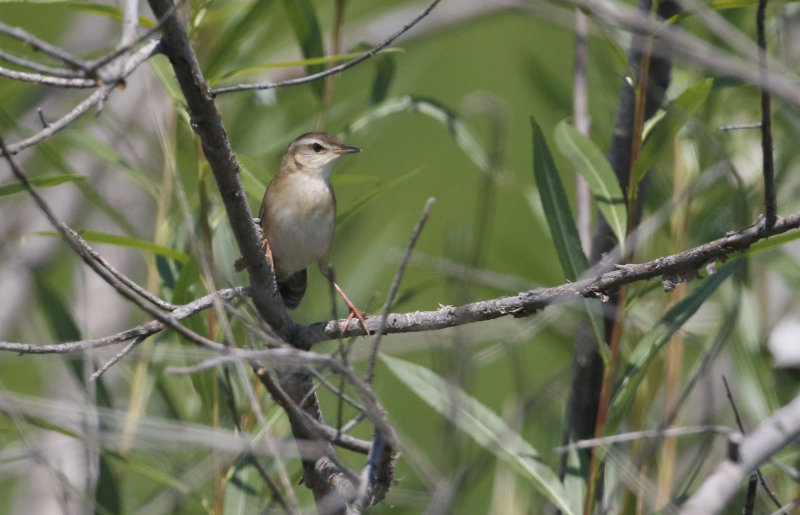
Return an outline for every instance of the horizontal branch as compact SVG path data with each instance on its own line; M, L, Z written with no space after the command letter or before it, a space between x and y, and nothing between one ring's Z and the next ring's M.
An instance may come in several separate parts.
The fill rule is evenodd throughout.
M43 85L65 88L85 89L97 87L98 83L95 79L64 77L52 76L39 73L34 73L12 70L4 67L0 67L0 77Z
M79 352L108 346L137 338L148 337L165 329L165 324L157 320L153 320L124 331L97 339L90 339L79 341L55 344L40 345L28 343L0 342L0 351L15 352L21 354L57 354ZM234 287L212 293L180 306L171 311L170 316L179 321L211 307L216 297L224 301L229 301L248 293L248 287Z
M459 306L446 306L434 311L422 311L389 314L383 330L384 334L430 331L498 318L508 315L519 317L528 316L550 305L573 302L582 298L604 298L607 292L622 285L662 276L665 289L669 289L679 282L697 276L697 271L706 264L746 249L756 241L800 227L800 212L784 217L779 217L772 228L766 229L763 219L739 232L732 232L721 238L679 253L658 258L646 263L618 265L614 270L592 277L554 287L535 289L513 296L475 302ZM361 336L365 334L361 325L350 325L345 333L341 333L347 322L342 319L295 327L293 339L307 346L317 343L342 337ZM367 317L367 326L371 332L377 331L381 324L381 317Z

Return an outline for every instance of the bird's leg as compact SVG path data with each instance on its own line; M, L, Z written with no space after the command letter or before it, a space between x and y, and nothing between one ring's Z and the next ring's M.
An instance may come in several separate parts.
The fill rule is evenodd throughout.
M348 327L353 318L358 318L367 335L371 333L366 323L365 318L366 314L358 309L354 305L340 287L335 281L333 268L322 262L319 265L320 270L325 277L329 280L335 290L343 299L349 310L349 314L342 330L342 335L346 332Z
M263 244L266 255L266 257L269 263L271 268L274 270L275 269L274 260L273 262L272 252L268 241L265 236L263 239Z
M343 299L349 310L349 313L341 333L345 333L354 317L359 319L367 335L371 334L370 333L364 318L366 314L355 307L337 283L333 282L332 283L335 289Z

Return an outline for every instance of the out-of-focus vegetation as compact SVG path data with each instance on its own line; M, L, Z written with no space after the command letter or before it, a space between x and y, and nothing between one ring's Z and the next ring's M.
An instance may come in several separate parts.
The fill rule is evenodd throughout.
M572 115L573 37L570 12L554 4L536 4L537 11L484 8L464 16L453 2L444 2L429 17L386 51L326 82L276 90L222 94L217 100L242 169L242 178L254 213L288 143L304 131L324 129L365 150L338 163L333 176L340 216L332 258L339 283L360 308L379 314L411 231L427 198L438 199L405 274L394 311L430 310L566 282L534 179L530 117L541 127L573 209L576 177L571 159L559 153L553 130ZM100 513L258 513L276 507L256 471L227 446L236 431L227 402L231 397L247 431L284 438L291 433L282 411L257 389L268 425L259 428L243 387L222 369L182 377L165 373L166 366L195 363L198 350L170 332L148 339L94 384L86 379L119 348L62 356L0 355L0 458L0 513L37 512L74 498ZM559 495L543 492L540 471L556 475L570 379L571 348L583 306L568 304L522 319L508 318L441 331L385 337L374 383L376 393L402 439L395 485L377 513L437 513L449 505L452 513L538 513ZM167 59L157 55L109 97L95 117L92 113L17 157L31 177L41 181L45 196L72 228L83 232L107 260L160 296L179 305L222 287L246 284L246 275L232 270L238 253L210 172L192 132ZM665 415L663 382L668 344L647 360L647 351L667 342L661 320L686 297L705 301L675 313L680 389L708 357L676 423L733 425L719 376L727 375L746 426L751 429L796 392L796 377L773 370L766 344L773 327L797 313L800 276L795 243L784 243L734 257L718 281L694 280L679 295L666 295L656 280L630 286L619 379L642 381L612 408L610 434L657 427ZM652 130L667 139L654 143L644 205L645 230L638 238L634 261L645 261L708 241L752 223L763 210L758 131L718 132L717 126L759 120L758 92L754 87L717 77L689 120L669 111ZM95 278L57 237L26 196L1 187L14 181L6 172L0 179L0 260L0 340L45 343L98 337L147 321L144 315ZM193 1L181 8L208 81L214 86L284 78L297 68L246 68L304 60L282 1ZM644 442L621 445L610 455L604 488L614 511L631 513L641 488L647 513L658 499L679 502L719 460L724 437L705 435L680 438L672 465L658 448L638 463ZM4 2L0 19L87 58L111 50L118 40L120 11L86 2ZM590 44L588 81L592 141L604 154L610 142L620 88L626 76L627 33L598 23ZM58 118L88 94L0 79L0 134L10 143L40 129L39 107L45 120ZM398 29L421 7L414 2L349 0L344 11L341 53L357 52ZM800 125L797 108L777 103L774 123L779 213L798 210L797 147ZM311 269L308 292L293 319L308 324L331 318L329 286L316 269ZM285 465L300 504L313 510L310 492L296 485L302 469L289 444L283 461L263 456L264 467L272 474ZM677 62L667 97L672 100L710 76ZM328 424L357 413L320 387L321 404ZM754 6L744 5L719 13L752 38ZM329 52L334 2L311 2ZM771 46L793 27L786 5L771 11ZM221 339L219 320L204 312L186 321L189 328ZM768 466L778 498L793 499L795 484ZM42 56L11 38L0 36L1 49L34 59ZM350 358L361 371L371 340L354 341ZM564 493L570 507L582 506L584 486L569 484ZM244 323L234 317L233 333L241 347L253 343ZM680 23L703 38L715 37L690 15ZM344 460L359 471L364 457L344 453ZM236 303L246 320L253 316L247 300ZM338 342L316 345L317 352L336 352ZM352 434L370 439L372 428L362 425ZM658 480L662 467L674 472L674 481ZM199 256L213 264L211 284ZM788 450L778 458L794 464L796 457ZM788 61L794 48L774 50ZM141 17L153 19L145 2Z

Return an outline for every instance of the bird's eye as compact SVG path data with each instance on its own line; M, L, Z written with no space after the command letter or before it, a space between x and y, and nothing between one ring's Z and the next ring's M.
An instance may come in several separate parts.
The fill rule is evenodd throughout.
M314 143L312 146L312 149L317 153L321 152L324 148L322 145L318 143Z

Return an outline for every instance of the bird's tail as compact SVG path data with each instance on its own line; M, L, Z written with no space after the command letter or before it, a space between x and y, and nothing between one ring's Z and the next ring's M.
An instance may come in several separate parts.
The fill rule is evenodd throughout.
M278 281L279 291L283 299L286 308L292 310L298 307L300 302L303 297L307 287L307 270L305 269L295 273L285 281Z

